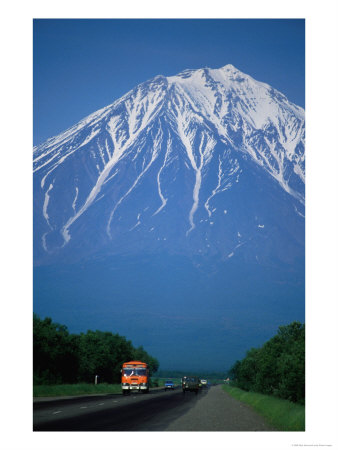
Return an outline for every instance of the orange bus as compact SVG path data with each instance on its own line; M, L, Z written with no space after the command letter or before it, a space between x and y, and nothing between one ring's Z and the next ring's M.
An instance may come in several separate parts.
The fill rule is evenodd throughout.
M143 362L139 361L130 361L124 363L121 370L122 373L121 382L122 391L124 395L128 394L132 391L145 392L143 393L149 392L149 369L147 364Z

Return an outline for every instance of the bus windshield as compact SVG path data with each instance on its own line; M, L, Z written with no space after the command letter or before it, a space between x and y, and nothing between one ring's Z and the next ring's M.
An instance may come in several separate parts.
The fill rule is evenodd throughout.
M144 368L125 368L123 372L125 376L145 376L146 374L146 369Z

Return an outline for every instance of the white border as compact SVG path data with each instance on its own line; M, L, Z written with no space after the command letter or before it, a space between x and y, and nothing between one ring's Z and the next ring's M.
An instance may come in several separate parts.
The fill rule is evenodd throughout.
M306 159L307 165L307 228L306 312L307 330L307 431L303 433L140 433L128 433L128 438L139 448L206 448L215 445L232 450L241 449L277 450L290 448L295 444L312 446L330 444L337 448L337 324L337 191L337 80L337 28L337 1L329 0L318 2L287 0L280 2L243 0L236 4L213 0L200 4L195 2L171 1L163 5L158 1L130 1L118 6L115 2L97 0L93 2L61 0L57 2L35 1L18 1L2 6L1 21L2 66L1 83L4 93L2 138L2 168L1 187L2 233L4 253L2 251L3 271L2 300L3 308L1 333L2 355L1 383L2 389L2 432L0 436L0 446L8 450L110 449L127 445L126 433L32 433L31 380L27 370L31 365L31 322L32 300L31 240L32 234L31 146L32 140L32 18L156 18L306 18L306 99L307 133Z

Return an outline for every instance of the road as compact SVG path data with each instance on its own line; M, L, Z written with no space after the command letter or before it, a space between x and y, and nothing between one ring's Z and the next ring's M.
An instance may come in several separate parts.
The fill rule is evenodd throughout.
M260 416L244 405L223 392L220 386L215 386L201 391L198 395L188 392L184 395L179 387L172 391L152 390L147 394L133 394L129 396L115 395L92 396L55 400L34 402L33 431L228 431L273 431Z

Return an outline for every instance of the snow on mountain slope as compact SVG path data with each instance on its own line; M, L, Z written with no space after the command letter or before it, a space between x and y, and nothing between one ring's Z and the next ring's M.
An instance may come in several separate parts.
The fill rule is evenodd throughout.
M222 258L230 258L240 249L250 249L252 259L258 260L276 254L286 262L301 254L304 243L304 183L305 179L304 138L305 129L303 109L289 102L283 94L239 71L230 64L218 69L187 70L172 77L158 76L140 85L110 105L94 113L59 135L34 148L34 238L35 260L39 263L73 255L89 256L99 252L115 253L166 248L170 251L194 254L217 254ZM281 248L285 242L291 242L288 250Z

